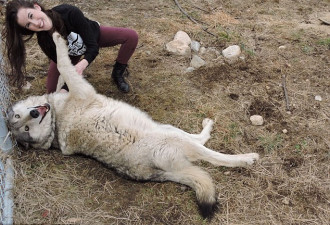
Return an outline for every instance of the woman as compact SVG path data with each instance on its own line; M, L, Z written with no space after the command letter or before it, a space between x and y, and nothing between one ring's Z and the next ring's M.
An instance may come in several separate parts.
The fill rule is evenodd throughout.
M138 40L138 35L134 30L126 28L118 28L99 25L99 23L88 19L83 14L77 7L66 4L58 5L50 10L46 10L39 4L35 1L23 0L13 0L6 5L5 26L3 32L3 36L5 39L8 57L14 82L19 87L23 86L26 57L25 42L29 40L36 33L39 46L50 59L50 64L48 72L46 88L48 93L55 92L59 75L56 64L56 48L51 35L55 30L68 40L69 53L71 60L80 75L94 59L98 55L100 47L107 47L121 44L112 73L112 77L118 88L125 93L129 92L130 88L124 77L128 62L135 50Z

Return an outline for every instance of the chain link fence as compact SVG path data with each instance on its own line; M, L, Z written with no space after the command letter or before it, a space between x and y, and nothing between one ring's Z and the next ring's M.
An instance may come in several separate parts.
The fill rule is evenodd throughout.
M0 44L0 150L0 189L0 223L4 225L9 225L13 224L13 196L12 189L13 191L14 173L12 160L10 154L13 150L13 141L9 131L8 130L6 122L6 111L11 102L10 99L10 93L8 81L6 77L5 72L2 51L2 47ZM0 39L1 41L1 34Z

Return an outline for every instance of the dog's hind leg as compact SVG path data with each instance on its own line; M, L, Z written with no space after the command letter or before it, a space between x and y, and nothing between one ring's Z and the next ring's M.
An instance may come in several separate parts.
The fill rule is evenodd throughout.
M136 142L132 145L127 147L122 153L125 160L125 166L122 171L134 179L143 180L149 180L161 182L167 181L171 181L187 185L188 186L195 190L199 207L203 216L206 217L210 217L214 211L216 203L215 188L211 178L207 172L196 166L195 166L189 161L180 148L182 147L181 141L187 140L187 138L184 139L167 137L161 137L152 135Z
M213 150L209 149L202 145L197 143L191 142L182 142L181 144L181 148L185 155L188 159L190 162L201 160L209 162L216 166L237 167L245 167L254 163L259 159L259 155L256 153L239 154L233 155L225 154L217 152Z
M203 129L200 134L191 134L184 131L171 125L167 125L163 124L160 126L163 128L167 131L171 131L178 132L181 136L181 134L203 145L209 140L211 136L210 134L212 130L213 125L214 121L208 118L205 118L202 123Z

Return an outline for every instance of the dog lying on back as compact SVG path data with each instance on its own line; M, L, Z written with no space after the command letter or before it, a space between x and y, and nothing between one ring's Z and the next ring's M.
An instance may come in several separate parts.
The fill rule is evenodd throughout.
M77 73L69 58L66 41L59 34L55 32L52 37L56 45L58 68L70 91L66 93L56 93L39 96L31 96L24 100L18 102L8 109L8 119L10 128L19 143L23 144L27 148L32 147L38 149L48 149L52 146L61 150L63 154L68 155L80 153L94 158L114 169L119 173L139 181L172 181L189 186L195 190L200 211L203 217L212 217L217 200L214 185L210 176L207 172L191 163L202 159L216 166L243 167L253 164L259 157L256 153L233 155L223 154L205 147L204 144L208 141L213 124L212 119L203 119L203 129L200 134L189 134L182 130L170 125L161 124L152 120L147 114L134 107L123 102L112 99L96 93L93 87L81 76Z

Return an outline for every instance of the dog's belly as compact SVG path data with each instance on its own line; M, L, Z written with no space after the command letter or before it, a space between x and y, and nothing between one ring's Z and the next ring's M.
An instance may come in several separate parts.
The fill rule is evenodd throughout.
M103 102L100 107L91 107L86 109L78 108L64 111L58 116L56 121L58 142L63 154L72 154L79 153L91 156L105 163L112 163L112 160L116 161L116 155L126 147L133 144L155 129L158 125L150 119L147 115L133 107L128 106L123 103L114 102Z
M158 176L160 172L150 164L149 155L140 155L146 153L137 149L133 155L128 149L142 138L141 135L135 134L132 130L122 131L113 126L103 126L99 127L100 123L95 123L94 126L88 126L88 129L79 127L73 128L65 135L61 135L60 146L62 142L61 150L65 154L81 154L89 156L97 160L114 169L119 173L134 180L149 180Z
M61 133L58 135L60 147L64 153L66 152L70 154L77 153L88 155L95 157L100 160L105 157L114 154L122 149L126 146L131 144L135 142L136 136L131 132L119 129L115 126L111 124L108 124L97 121L93 123L83 123L86 121L82 121L70 126L65 126Z
M153 121L147 114L136 108L118 101L106 99L98 95L98 101L95 101L89 105L82 107L74 103L66 104L71 106L59 111L56 116L57 138L60 148L63 154L69 155L77 153L90 156L114 168L121 173L138 180L149 179L159 172L152 170L150 166L146 164L148 161L147 156L152 152L143 153L142 148L135 148L134 153L128 150L133 146L137 146L136 143L150 135L156 135L159 128L159 124ZM137 154L146 154L138 156L143 160L137 164Z

